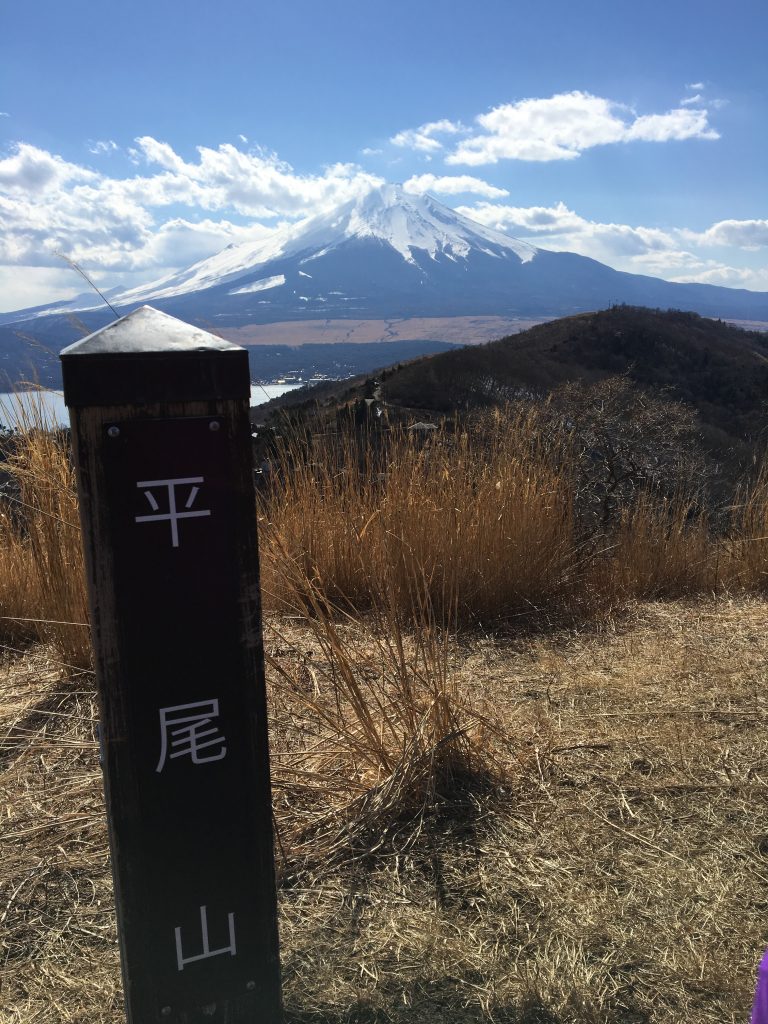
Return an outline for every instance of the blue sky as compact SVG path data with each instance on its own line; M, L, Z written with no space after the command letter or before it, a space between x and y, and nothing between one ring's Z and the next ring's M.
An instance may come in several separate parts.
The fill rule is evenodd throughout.
M0 21L0 311L51 301L81 292L81 281L54 253L74 257L102 287L140 283L362 192L378 181L401 181L412 191L426 190L461 212L546 248L570 249L633 272L768 290L768 59L768 5L759 1L723 3L527 0L364 3L339 0L262 5L231 0L192 5L173 0L102 5L41 0L35 4L3 5Z

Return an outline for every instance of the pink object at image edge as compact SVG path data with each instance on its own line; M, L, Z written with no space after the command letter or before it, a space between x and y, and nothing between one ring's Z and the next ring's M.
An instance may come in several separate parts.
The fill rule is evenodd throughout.
M751 1024L768 1024L768 950L766 950L760 963L751 1019Z

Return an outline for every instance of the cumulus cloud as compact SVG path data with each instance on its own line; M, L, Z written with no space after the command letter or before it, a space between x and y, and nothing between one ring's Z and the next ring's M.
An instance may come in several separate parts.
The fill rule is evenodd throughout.
M205 258L232 242L257 241L281 224L359 196L383 181L355 164L338 163L313 174L300 174L270 151L233 146L202 147L184 156L164 141L143 135L125 152L132 163L122 177L97 171L21 142L0 159L0 307L13 308L58 299L69 274L54 254L60 250L76 260L105 288L116 282L128 287ZM448 196L474 195L478 203L459 207L460 213L548 248L580 252L621 269L679 280L699 280L768 290L768 268L759 269L753 251L768 246L768 220L722 220L701 231L599 222L583 216L564 203L523 207L491 201L507 199L507 191L470 174L418 174L405 181L406 190L415 194L429 191ZM533 133L525 145L556 147L574 153L609 138L659 140L693 135L711 137L705 111L694 109L637 117L603 99L570 93L571 110L589 121L580 132L562 121L563 107L544 106L523 111ZM508 146L522 114L506 107L482 115L483 138ZM478 140L459 138L459 123L434 121L420 127L426 138L450 137L462 147ZM104 140L100 153L114 152L112 140ZM68 286L70 295L82 290L78 280Z
M487 203L482 203L472 207L459 207L459 212L496 229L519 235L547 248L582 252L586 243L591 251L587 254L599 259L636 256L652 250L671 250L679 244L673 235L660 229L591 221L581 216L561 202L552 207L517 207Z
M734 287L768 290L768 267L737 267L724 251L729 248L753 249L757 246L768 246L768 221L723 221L700 233L684 228L665 229L595 221L581 216L562 202L549 206L519 207L483 202L475 205L457 207L459 212L486 225L554 251L574 251L601 261L617 269L684 282L700 281ZM713 249L718 251L716 256L710 255Z
M447 119L443 119L427 123L415 129L408 129L398 133L390 139L391 143L397 146L414 150L419 152L430 153L437 152L443 148L443 143L433 136L438 135L454 135L464 131L464 127L458 122L453 122Z
M700 104L703 100L702 94L697 93L689 97L684 98L680 100L680 104L683 106Z
M12 155L0 160L0 188L16 193L35 195L60 188L64 184L76 181L95 181L98 176L90 170L68 162L57 156L28 144L20 143L15 147L15 151Z
M768 220L763 219L741 220L731 220L721 221L713 225L706 231L696 237L702 244L734 246L752 250L768 245Z
M381 155L383 151L379 148L366 147L362 149L361 154L364 156L374 156Z
M626 128L622 141L640 140L645 141L662 142L695 138L715 140L721 136L708 124L708 114L706 110L688 110L680 108L661 115L647 115L636 118L634 122Z
M297 175L291 166L273 154L260 150L245 152L230 144L222 144L217 149L197 147L197 161L185 161L169 144L150 137L139 137L136 142L144 162L150 166L157 165L164 172L135 178L120 184L120 189L145 205L158 206L182 203L209 211L231 210L244 216L266 218L282 215L299 216L355 196L383 180L365 172L356 165L339 163L326 168L322 174Z
M575 159L584 151L595 146L636 141L661 142L693 138L716 139L719 134L709 125L707 111L678 108L665 113L637 116L617 102L579 90L546 98L531 98L498 106L475 119L482 131L462 140L446 158L448 164L480 165L496 163L504 159L542 162Z
M184 172L185 162L173 149L168 143L156 140L150 136L137 137L136 141L139 151L144 157L147 163L156 164L169 171Z
M509 192L505 189L499 188L476 177L468 175L446 176L437 176L433 174L426 173L419 175L415 175L403 183L404 190L412 194L422 194L426 192L433 192L444 195L455 195L465 193L481 195L487 198L502 198L508 196Z
M184 160L169 144L145 135L136 141L134 157L143 170L121 178L95 172L28 144L19 144L10 155L0 160L0 265L40 269L58 267L56 252L61 250L95 274L125 275L126 284L132 283L130 276L183 266L209 256L228 244L261 239L277 224L329 208L366 191L383 181L352 164L335 164L314 175L301 175L271 153L246 153L226 144L216 149L200 147L194 160ZM30 278L43 282L49 279L39 274ZM27 297L24 289L14 289L23 299Z
M390 139L391 143L397 146L411 149L422 152L434 152L442 149L442 143L435 139L417 130L405 130L398 133Z

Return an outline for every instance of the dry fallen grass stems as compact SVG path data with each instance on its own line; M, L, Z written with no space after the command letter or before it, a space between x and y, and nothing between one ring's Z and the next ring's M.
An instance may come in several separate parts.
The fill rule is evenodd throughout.
M757 957L768 936L765 927L768 846L765 664L768 651L765 603L746 599L645 605L609 628L513 640L490 636L467 642L440 640L467 743L491 761L493 775L460 771L454 756L450 783L437 781L418 756L396 761L403 740L388 739L380 756L354 748L339 726L351 715L343 684L334 690L335 667L316 632L295 620L271 620L267 631L284 973L288 1021L408 1020L596 1022L742 1022L747 1016ZM46 647L7 662L0 677L2 850L3 1014L8 1022L120 1021L121 1005L90 677L63 673ZM371 687L381 702L399 693L391 665L379 670L380 641L357 623L339 624L339 638L363 688ZM418 641L405 640L407 658L418 664Z

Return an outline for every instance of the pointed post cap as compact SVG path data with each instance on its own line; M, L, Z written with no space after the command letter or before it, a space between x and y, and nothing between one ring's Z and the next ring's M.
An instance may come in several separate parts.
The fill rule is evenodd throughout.
M250 394L250 376L247 350L149 306L143 306L62 350L61 355L65 401L68 407L120 405L140 405L152 403L247 398Z

